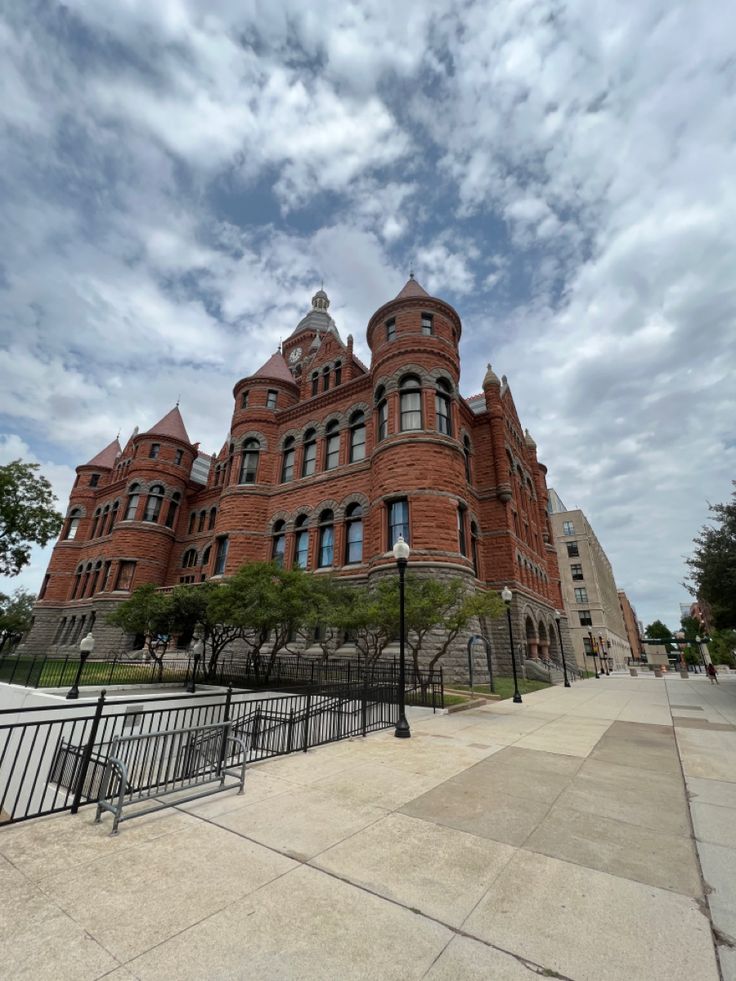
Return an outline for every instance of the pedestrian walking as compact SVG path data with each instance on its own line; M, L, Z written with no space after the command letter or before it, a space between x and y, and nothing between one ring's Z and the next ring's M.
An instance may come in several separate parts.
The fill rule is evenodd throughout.
M717 675L717 671L713 663L709 662L707 665L706 670L711 683L712 684L719 684Z

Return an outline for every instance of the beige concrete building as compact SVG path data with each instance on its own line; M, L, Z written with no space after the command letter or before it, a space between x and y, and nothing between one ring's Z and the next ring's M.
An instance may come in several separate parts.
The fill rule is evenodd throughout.
M607 556L583 512L576 510L551 511L550 518L558 556L563 597L575 659L579 667L592 671L594 664L591 652L606 654L611 659L613 668L625 668L631 653L612 568Z

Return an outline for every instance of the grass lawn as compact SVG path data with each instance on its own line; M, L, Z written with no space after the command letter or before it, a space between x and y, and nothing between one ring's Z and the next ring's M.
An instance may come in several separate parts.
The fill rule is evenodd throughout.
M4 659L0 664L0 681L8 682L12 679L15 684L46 688L71 686L74 681L79 664L79 660L47 660L21 656ZM184 672L180 666L167 671L165 666L162 679L152 664L125 664L109 662L86 662L79 685L85 686L111 684L139 684L184 681Z
M497 676L494 680L495 693L502 699L513 698L514 690L514 686L513 677ZM522 695L550 687L549 683L533 680L526 680L519 677L518 682L519 690ZM488 685L474 685L473 691L480 692L489 693L490 690ZM460 690L471 691L468 685L454 685L452 687Z
M454 705L466 703L470 698L470 696L456 695L445 692L444 697L444 708Z

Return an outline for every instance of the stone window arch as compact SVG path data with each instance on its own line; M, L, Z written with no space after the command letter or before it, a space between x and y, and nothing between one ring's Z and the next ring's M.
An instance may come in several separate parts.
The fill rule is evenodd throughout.
M435 398L435 403L436 425L437 431L443 435L452 436L452 416L451 412L452 402L451 394L452 390L451 384L443 377L436 379Z
M333 419L326 425L325 430L324 467L324 471L335 469L339 464L340 434L338 421Z
M194 568L197 564L198 554L196 549L192 548L186 550L182 557L181 566L184 568Z
M478 544L478 524L473 520L470 524L471 559L476 577L480 578Z
M165 522L165 526L172 529L174 526L181 498L180 492L174 492L171 497Z
M284 442L282 455L281 478L281 483L286 483L292 481L294 476L295 446L295 440L293 436L288 436Z
M311 375L311 393L312 397L316 396L319 391L319 371L314 371Z
M100 522L101 513L101 509L99 506L94 512L92 522L89 538L93 539L96 537L98 526Z
M329 389L330 379L330 365L325 365L322 370L323 391L327 391Z
M217 507L212 507L209 512L209 516L207 530L213 530L215 526L217 514Z
M466 432L463 437L463 449L465 472L468 483L472 483L472 473L471 462L472 446L469 435Z
M81 509L75 508L70 513L68 517L64 540L74 540L77 536L82 516Z
M197 532L200 533L205 530L205 525L207 513L206 510L200 510L199 514L197 526Z
M107 529L107 533L110 533L116 525L120 502L119 499L115 499L112 504L110 512L110 517Z
M334 382L335 388L341 384L342 364L340 360L336 360L334 368Z
M294 527L294 566L303 569L308 569L309 553L309 530L308 523L309 519L307 514L302 513L295 518Z
M374 398L376 409L376 436L378 443L388 436L388 403L385 385L380 385L376 390Z

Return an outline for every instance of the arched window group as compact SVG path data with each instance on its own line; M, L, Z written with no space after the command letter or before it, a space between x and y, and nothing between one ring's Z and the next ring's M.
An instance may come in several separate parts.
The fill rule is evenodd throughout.
M184 554L182 559L181 566L184 568L194 568L197 564L197 558L198 558L196 549L188 549Z
M363 560L363 505L358 502L352 502L345 508L343 534L340 540L342 553L336 551L336 529L335 514L332 508L325 508L319 513L316 523L316 568L328 568L338 564L360 564ZM293 568L307 569L310 564L310 537L309 520L306 514L299 514L293 523L293 542L288 539L286 521L280 518L273 525L271 535L271 559L282 568L290 555Z
M321 369L321 375L319 370L313 371L310 377L311 389L311 396L313 397L319 394L320 388L320 376L322 380L322 391L325 392L329 390L331 385L331 376L333 380L334 387L340 386L342 379L342 364L341 360L336 360L334 367L328 364Z

